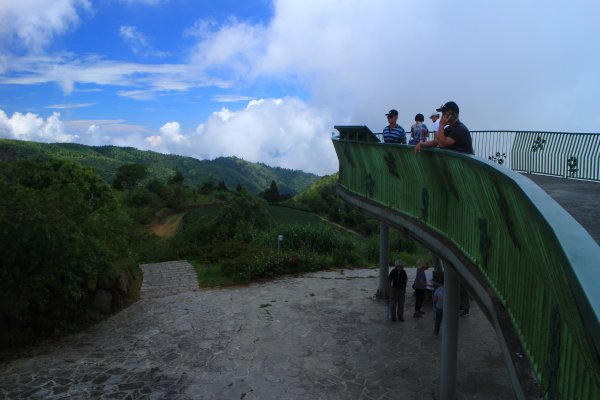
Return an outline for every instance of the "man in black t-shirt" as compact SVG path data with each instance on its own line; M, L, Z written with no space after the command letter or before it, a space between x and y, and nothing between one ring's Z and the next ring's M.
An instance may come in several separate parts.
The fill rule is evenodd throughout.
M404 269L405 263L399 259L395 261L395 268L390 273L388 279L388 284L390 288L390 296L391 318L392 321L404 321L404 308L407 279L407 275Z
M442 113L438 132L434 132L434 140L416 144L414 151L416 155L420 151L421 147L438 147L470 154L474 154L471 135L468 129L459 119L459 107L455 102L449 101L436 110Z

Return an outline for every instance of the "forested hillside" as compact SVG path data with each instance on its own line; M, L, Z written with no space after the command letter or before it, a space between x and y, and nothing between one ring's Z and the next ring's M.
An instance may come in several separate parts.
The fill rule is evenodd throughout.
M73 332L118 310L135 300L141 283L140 264L185 259L195 266L201 286L229 285L288 274L331 268L376 265L379 255L378 223L347 205L336 193L337 174L321 178L301 172L249 163L236 158L222 158L210 161L117 147L92 147L73 144L44 144L0 139L0 270L0 339L0 351L25 345L41 338ZM390 259L401 258L412 265L427 252L399 231L391 230L390 235ZM291 199L285 191L290 187L303 191Z
M145 165L148 169L148 181L155 178L164 182L172 176L175 169L183 174L186 185L195 187L211 179L216 183L223 181L230 190L240 185L255 194L269 187L272 181L276 181L280 193L294 195L301 192L320 177L316 175L300 171L268 166L260 163L253 163L234 157L221 157L214 160L199 160L194 158L140 150L130 147L104 146L89 146L71 143L42 143L4 139L0 139L0 161L14 161L24 159L43 161L53 158L74 161L84 165L93 167L107 183L112 183L120 166L133 163Z

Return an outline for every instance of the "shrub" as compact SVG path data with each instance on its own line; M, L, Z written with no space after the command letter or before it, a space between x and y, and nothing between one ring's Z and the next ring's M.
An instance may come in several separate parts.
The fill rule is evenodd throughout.
M244 282L255 279L266 278L270 278L286 274L313 271L326 267L322 260L309 253L303 252L284 252L268 249L263 249L257 252L253 249L246 252L233 259L223 262L221 268L222 273L235 282Z
M361 258L357 251L354 249L347 250L337 249L333 254L332 261L331 263L332 267L337 268L348 266L355 266L360 262Z
M257 242L265 246L272 247L277 246L278 236L282 235L283 239L280 243L281 250L294 251L302 250L315 252L319 254L332 254L336 251L351 251L357 246L357 242L338 230L326 224L292 224L280 226L257 239Z
M77 320L91 304L86 287L90 279L114 279L121 271L116 261L136 256L130 251L134 247L135 229L132 222L115 199L110 188L93 170L76 164L59 161L44 163L24 162L13 164L5 164L0 167L0 191L3 195L0 200L0 253L2 257L0 268L0 326L17 332L27 326L44 334L52 333L54 328L67 321Z
M200 255L200 250L205 251L207 247L223 247L221 243L250 243L258 234L262 230L267 229L273 225L273 220L267 210L267 203L263 200L246 194L235 192L221 192L229 202L222 206L216 215L212 212L208 214L201 209L187 213L182 222L182 226L174 238L172 242L178 253L193 255Z

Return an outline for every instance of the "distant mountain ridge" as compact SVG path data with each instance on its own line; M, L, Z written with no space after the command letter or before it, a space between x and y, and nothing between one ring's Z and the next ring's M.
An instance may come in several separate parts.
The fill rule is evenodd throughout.
M175 170L181 171L188 186L196 186L212 178L215 182L224 181L229 190L235 190L238 184L252 193L258 193L268 188L274 179L280 193L294 195L301 192L321 177L314 174L301 171L269 166L261 163L252 163L236 157L220 157L213 160L200 160L190 157L145 151L130 147L106 146L90 146L73 143L44 143L6 139L0 139L0 161L12 162L23 159L45 160L51 158L58 158L72 161L93 167L106 182L112 183L119 167L125 164L137 163L147 166L150 177L165 181L174 174Z

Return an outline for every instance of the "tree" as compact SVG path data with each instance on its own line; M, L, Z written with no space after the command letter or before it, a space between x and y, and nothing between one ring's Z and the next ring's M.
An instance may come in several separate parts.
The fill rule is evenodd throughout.
M200 186L198 191L202 194L208 194L216 189L216 184L215 186L214 178L211 176L203 182Z
M278 202L280 199L279 191L276 182L273 180L271 183L270 187L263 192L261 194L263 198L269 202Z
M164 197L165 189L165 185L155 178L153 178L146 184L146 188L160 197Z
M220 181L219 181L217 189L219 191L228 191L228 190L224 181L222 180Z
M183 185L184 181L184 177L182 173L182 172L177 169L176 168L175 174L168 180L168 184L175 185Z
M146 166L141 164L126 164L119 167L115 179L113 183L113 187L118 190L122 190L131 189L140 185L141 181L147 176L148 170Z
M24 162L0 165L0 188L2 206L0 210L0 253L2 257L0 268L0 320L3 328L14 331L26 326L50 334L56 325L63 321L76 319L90 303L87 294L86 283L89 279L105 277L112 280L119 272L117 261L132 257L136 234L133 223L123 210L108 186L93 169L64 161Z

